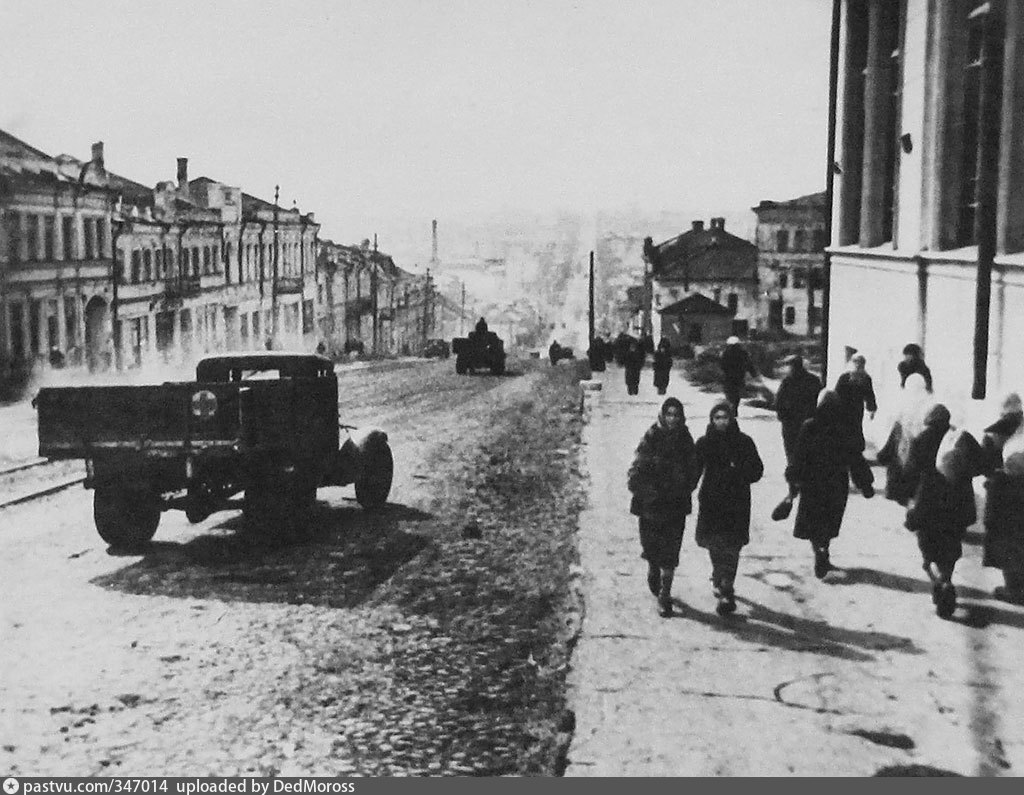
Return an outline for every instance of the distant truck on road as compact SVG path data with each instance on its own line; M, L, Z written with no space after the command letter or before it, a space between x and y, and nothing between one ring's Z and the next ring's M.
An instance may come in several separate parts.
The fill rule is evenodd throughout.
M251 529L262 535L293 535L305 529L320 486L354 484L357 501L368 510L384 505L391 490L393 459L386 433L378 429L357 430L338 422L338 382L331 360L316 354L277 352L214 355L198 362L195 382L168 382L161 385L42 388L37 398L39 455L52 459L86 459L86 488L94 490L94 521L100 536L113 547L136 548L153 538L163 510L182 509L191 522L202 521L214 512L241 506ZM340 444L341 429L351 433ZM231 498L244 493L240 503Z
M489 369L492 374L501 375L505 372L506 356L503 342L496 333L489 331L485 320L481 318L472 332L466 337L452 339L452 351L456 357L455 367L456 373L461 374L480 369Z

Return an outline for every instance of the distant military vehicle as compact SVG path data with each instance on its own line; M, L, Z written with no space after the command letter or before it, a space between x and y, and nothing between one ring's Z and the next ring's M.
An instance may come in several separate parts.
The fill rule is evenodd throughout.
M94 522L101 538L115 547L134 548L149 541L155 533L163 510L182 509L191 522L200 522L213 512L241 506L251 526L261 534L289 535L304 530L319 486L354 484L357 501L368 510L385 504L392 485L393 460L386 433L377 429L358 430L338 423L338 380L330 360L322 356L297 352L260 352L214 355L199 361L195 382L169 382L159 385L42 388L37 398L39 455L53 459L86 459L86 487L94 490ZM341 443L339 428L351 432ZM230 499L244 491L244 501Z
M466 337L452 339L452 350L456 357L455 369L458 374L462 374L479 369L489 369L492 374L501 376L505 371L506 355L503 342L494 332L489 331L485 320L481 317L474 330Z

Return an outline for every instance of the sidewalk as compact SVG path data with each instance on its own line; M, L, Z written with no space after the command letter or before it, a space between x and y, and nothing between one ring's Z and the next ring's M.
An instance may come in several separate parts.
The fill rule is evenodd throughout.
M773 413L742 406L740 427L754 438L766 466L765 478L753 487L752 543L744 549L737 585L738 615L724 619L715 615L707 554L692 540L697 508L688 521L675 583L676 617L662 620L647 589L634 516L629 515L626 473L633 451L662 404L645 369L639 397L627 397L621 369L613 366L599 378L604 388L587 396L589 421L584 433L584 462L591 479L591 503L580 519L579 545L584 576L585 617L570 676L570 706L576 713L576 731L569 755L568 776L870 775L892 766L906 773L927 768L967 775L1021 775L1024 767L1024 609L990 599L991 588L1002 581L999 571L980 568L980 547L974 530L954 580L962 599L953 621L935 616L926 575L921 571L915 537L902 528L903 509L883 498L884 470L874 469L879 494L870 501L851 493L841 536L833 543L833 563L841 569L817 581L807 543L792 538L792 519L775 523L768 514L785 492L781 435ZM703 435L710 407L720 396L697 391L675 370L668 393L682 399L693 437Z

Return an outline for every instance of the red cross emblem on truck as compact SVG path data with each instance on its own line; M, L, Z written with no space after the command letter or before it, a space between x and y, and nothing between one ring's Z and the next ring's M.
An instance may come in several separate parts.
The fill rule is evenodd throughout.
M215 415L217 408L217 399L215 394L208 390L200 390L193 394L191 402L192 415L202 420L207 420L211 418Z

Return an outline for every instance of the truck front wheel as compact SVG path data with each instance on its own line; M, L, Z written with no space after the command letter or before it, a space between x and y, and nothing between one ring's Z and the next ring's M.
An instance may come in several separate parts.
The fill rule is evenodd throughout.
M362 454L363 460L360 477L355 482L356 499L364 509L371 510L382 506L386 503L392 484L394 467L392 453L388 442L379 440L367 446Z
M144 546L153 538L159 524L161 512L159 503L154 494L144 490L113 486L96 487L94 494L94 521L100 537L114 548L137 549Z

